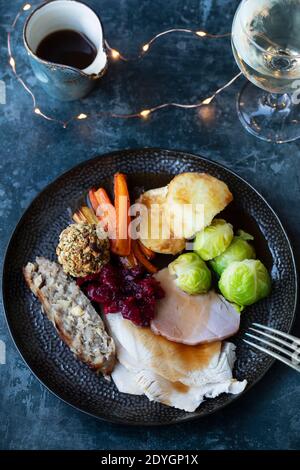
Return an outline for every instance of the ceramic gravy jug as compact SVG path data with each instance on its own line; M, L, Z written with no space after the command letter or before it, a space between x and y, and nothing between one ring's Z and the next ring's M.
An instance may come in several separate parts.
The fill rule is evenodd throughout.
M23 35L24 44L29 56L30 62L35 75L47 93L51 96L60 100L66 101L70 101L81 98L87 95L92 89L105 72L107 65L107 56L105 48L102 25L100 19L92 9L83 3L72 0L53 0L37 7L31 14L25 23ZM72 30L85 35L95 47L97 52L94 60L89 66L82 70L66 65L54 63L44 60L37 56L36 52L39 45L43 39L52 33L62 30Z

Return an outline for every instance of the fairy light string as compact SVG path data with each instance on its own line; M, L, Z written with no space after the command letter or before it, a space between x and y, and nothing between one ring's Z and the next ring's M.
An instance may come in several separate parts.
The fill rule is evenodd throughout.
M173 28L159 33L141 47L140 52L135 56L129 58L124 56L117 50L111 47L107 40L105 40L105 44L108 51L112 59L118 60L118 59L122 60L126 62L138 60L147 54L152 46L160 37L171 34L176 33L184 33L193 35L201 38L218 39L226 38L231 36L231 33L217 34L211 34L204 31L198 31L190 29L184 28Z
M72 122L101 117L124 119L138 118L146 120L152 114L166 108L195 109L208 105L222 92L233 84L243 73L237 73L232 79L216 90L211 95L200 101L192 104L188 104L173 102L168 102L160 104L150 108L127 114L123 114L105 111L97 113L89 114L82 112L65 121L61 120L42 111L38 105L34 93L17 71L16 61L12 49L12 34L15 30L20 18L33 7L30 3L25 3L18 12L11 25L11 29L7 34L8 62L14 75L17 80L32 99L33 111L36 115L46 120L54 122L61 125L66 129ZM199 39L220 39L230 37L232 33L218 34L211 34L205 31L182 28L173 28L159 33L153 37L146 43L140 47L139 52L135 57L127 57L117 50L111 47L107 40L105 44L109 56L113 61L120 60L126 62L139 60L148 54L154 43L160 38L167 35L175 33L183 33L190 34Z

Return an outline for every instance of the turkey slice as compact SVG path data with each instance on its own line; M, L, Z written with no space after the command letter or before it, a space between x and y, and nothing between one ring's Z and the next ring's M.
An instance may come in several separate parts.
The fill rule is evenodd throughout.
M172 341L190 345L213 342L222 340L234 335L238 331L240 324L240 313L228 302L220 295L213 291L203 295L188 295L177 287L172 276L167 268L158 272L155 276L156 280L159 281L166 294L164 299L159 301L156 315L154 319L151 323L151 327L154 333L161 335Z
M228 393L237 394L243 391L246 385L246 381L238 382L232 378L232 369L235 359L235 346L230 343L224 343L218 353L212 356L212 363L217 359L217 364L212 368L209 364L198 371L198 380L190 385L189 369L184 370L186 377L181 376L181 380L170 381L162 375L167 371L169 376L180 378L177 370L172 372L169 360L168 368L165 365L166 355L162 353L160 368L154 363L154 368L148 355L149 351L139 345L140 334L148 330L154 341L158 339L148 328L140 328L134 325L119 314L109 314L107 319L111 333L115 341L118 358L120 362L115 368L112 374L112 378L120 392L139 395L144 393L150 401L155 401L187 411L191 412L198 408L205 398L213 398L224 392ZM132 338L136 338L137 348L133 349L124 347L124 343L129 345ZM173 358L175 364L177 359L175 347ZM135 332L135 336L127 335L129 331ZM185 346L192 351L197 347Z
M120 392L135 395L141 395L145 394L150 401L156 401L185 411L192 412L196 410L205 398L214 398L222 393L240 394L244 389L247 382L239 382L233 379L224 382L211 384L206 384L199 387L189 387L179 382L171 382L156 374L149 370L139 369L136 363L136 369L128 369L119 362L115 367L112 376L115 384Z
M232 379L232 370L235 359L235 346L230 343L224 343L223 348L221 342L192 346L185 345L169 341L161 336L155 335L150 328L142 328L135 325L130 321L123 318L121 314L108 314L106 318L110 332L116 343L117 353L118 360L127 368L136 369L136 364L142 369L149 370L172 382L181 382L188 386L198 386L209 383L217 383Z
M112 371L111 376L116 386L120 392L135 395L143 395L144 393L141 387L139 387L135 378L135 374L120 363L117 363L114 368L113 373Z
M198 387L194 386L190 387L180 382L171 382L156 374L149 370L141 370L137 372L136 379L139 387L144 390L146 396L152 401L157 401L169 406L170 406L190 412L195 411L204 400L206 398L214 398L223 393L238 394L242 392L246 385L246 381L240 382L233 379L218 383L210 383L204 384Z

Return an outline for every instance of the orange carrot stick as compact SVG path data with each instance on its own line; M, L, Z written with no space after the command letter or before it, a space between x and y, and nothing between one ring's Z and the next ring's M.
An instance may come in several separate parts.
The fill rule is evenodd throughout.
M128 189L125 175L120 173L116 173L114 177L114 190L115 198L116 220L116 253L121 256L129 256L131 251L131 242L128 231L129 226L131 219L129 215L130 201Z
M95 191L94 195L98 203L98 205L105 204L110 204L112 205L111 201L105 189L104 188L100 188L96 191Z
M94 210L96 214L97 219L102 223L104 230L108 231L110 242L110 248L113 253L118 254L115 247L116 243L115 236L115 209L105 189L100 187L98 190L92 189L89 192L89 198Z
M82 206L80 209L80 213L82 214L89 224L97 224L98 222L98 220L93 210L90 208L86 206Z
M78 211L74 213L72 219L73 217L74 222L77 223L84 223L87 221L81 217L83 216L78 212L80 211Z
M82 223L97 224L98 222L97 218L94 213L92 209L86 206L83 206L77 210L73 215L73 220L77 223Z
M100 221L102 221L107 224L110 228L112 231L114 228L115 223L114 218L114 207L105 189L101 188L100 188L94 193L95 199L96 199L98 203L98 207L96 213L97 216ZM99 214L99 208L102 212L102 214Z
M152 251L152 250L148 248L144 245L143 244L139 239L138 241L139 247L141 252L149 259L151 260L152 259L156 256L156 253Z
M97 211L96 209L96 214L98 218L103 224L110 233L112 239L113 233L115 229L115 209L105 189L104 188L100 188L94 193L94 197L98 204Z
M88 194L90 202L92 207L95 212L96 214L99 204L95 195L96 190L93 188L91 189L90 189Z
M132 246L133 252L138 261L145 267L148 272L152 273L152 274L157 272L158 270L153 264L148 261L148 260L141 251L139 245L136 241L133 241Z

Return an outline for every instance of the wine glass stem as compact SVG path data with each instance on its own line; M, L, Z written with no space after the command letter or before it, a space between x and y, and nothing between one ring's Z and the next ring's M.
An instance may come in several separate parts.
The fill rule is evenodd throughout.
M277 110L282 110L289 106L291 104L291 100L289 95L287 94L281 94L269 93L265 95L264 100L264 104Z

